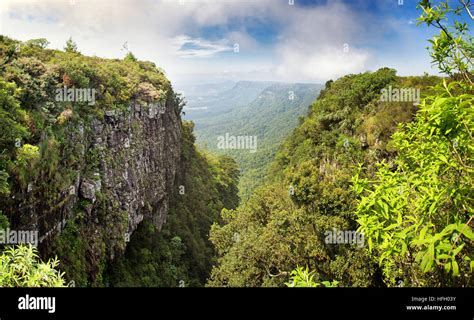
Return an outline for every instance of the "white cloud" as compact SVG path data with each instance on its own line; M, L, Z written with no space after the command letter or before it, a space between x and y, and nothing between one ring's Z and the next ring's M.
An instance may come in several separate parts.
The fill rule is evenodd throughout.
M124 57L122 46L126 41L134 54L140 59L153 61L165 70L172 81L214 79L239 78L270 80L320 82L346 74L364 71L374 66L374 52L364 44L369 36L373 41L377 35L366 28L367 24L383 28L394 28L386 24L382 25L369 20L360 12L356 12L338 0L330 0L327 4L307 7L289 6L286 0L264 0L252 1L230 0L76 0L73 6L69 0L0 0L0 33L21 40L43 37L49 40L52 48L62 49L67 39L72 36L82 53L112 58ZM252 23L273 23L280 34L270 43L261 44L249 34L248 29ZM221 37L209 39L198 32L203 28L219 27ZM222 59L222 53L233 51L235 43L239 45L240 54L227 55ZM349 52L343 52L345 42L349 45Z
M359 72L367 70L370 55L370 51L357 48L359 34L366 34L358 13L352 11L342 3L336 2L331 2L325 5L308 9L299 8L294 11L287 27L282 34L276 49L278 57L276 72L279 77L288 81L311 81L322 82L332 78L336 78L345 74Z
M183 57L210 57L222 52L226 52L234 50L233 46L229 44L227 40L223 39L218 41L209 41L199 38L192 38L183 34L172 39L171 42L175 48L178 56Z
M324 47L319 45L316 52L299 51L290 46L286 46L282 48L281 57L282 59L276 70L277 75L282 79L289 81L310 81L323 82L329 79L334 79L346 74L360 72L365 70L369 59L369 53L365 51L353 49L348 52L344 52L342 45L338 48L328 45Z

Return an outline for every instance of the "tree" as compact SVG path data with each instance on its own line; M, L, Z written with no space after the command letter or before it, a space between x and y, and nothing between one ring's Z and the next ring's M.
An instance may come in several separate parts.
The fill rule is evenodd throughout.
M39 154L39 147L28 144L25 144L19 148L17 154L17 159L16 161L18 166L25 167L29 167L31 168L32 163L39 159L40 155Z
M76 44L72 39L72 37L71 37L67 40L66 45L64 48L65 52L72 53L79 53L77 49L77 45Z
M125 61L137 62L138 60L133 53L129 51L124 58Z
M0 195L3 196L7 196L11 193L10 192L8 181L9 175L6 171L2 170L0 170Z
M37 47L42 49L46 49L50 43L46 40L48 39L40 38L38 39L32 39L27 41L26 44L26 45L34 47Z
M18 173L18 179L21 186L26 186L30 178L34 176L34 167L37 162L40 158L39 147L28 144L25 144L19 148L17 152L17 158L15 162L16 168L15 168Z
M472 21L474 18L471 11L472 4L470 0L459 0L459 6L450 6L449 1L441 1L438 5L434 5L430 0L424 0L419 2L419 7L424 11L418 20L418 24L425 24L439 29L439 35L428 41L432 44L430 54L434 62L441 71L451 76L459 74L461 78L471 84L473 84L473 76L474 60L473 56L474 48L474 39L469 33L469 28L467 22L460 22L456 20L450 25L445 24L448 18L455 19L467 12Z

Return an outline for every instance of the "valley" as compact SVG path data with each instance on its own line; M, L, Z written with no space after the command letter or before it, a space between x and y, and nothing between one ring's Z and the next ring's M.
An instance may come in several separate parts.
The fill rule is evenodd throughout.
M188 94L183 90L188 105L183 109L185 113L184 118L194 121L197 143L200 147L210 151L235 157L241 172L239 187L241 198L246 199L266 179L268 167L286 136L297 126L299 117L304 116L315 99L323 86L315 84L293 84L270 82L241 81L236 83L231 87L230 83L211 85L205 85L197 92L204 92L204 95L194 95L195 90L201 86L191 87ZM254 138L258 142L258 146L248 154L232 148L220 148L219 140L227 135Z

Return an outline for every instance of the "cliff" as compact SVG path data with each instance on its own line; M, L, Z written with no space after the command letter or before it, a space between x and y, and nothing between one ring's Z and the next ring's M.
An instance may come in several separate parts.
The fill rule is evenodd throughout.
M5 216L10 229L37 231L40 251L43 257L58 256L69 280L74 280L77 285L104 285L102 275L110 262L124 252L130 237L143 220L149 220L159 232L166 220L172 193L180 190L175 181L181 157L182 129L180 116L181 102L161 70L150 62L110 60L84 56L77 52L65 52L45 49L42 41L22 43L0 36L0 49L2 98L2 152L0 164L3 191L0 195L0 217Z

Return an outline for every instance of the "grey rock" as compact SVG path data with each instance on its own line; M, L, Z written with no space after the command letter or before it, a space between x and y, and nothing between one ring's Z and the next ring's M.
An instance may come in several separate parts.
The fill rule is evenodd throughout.
M92 183L88 181L82 181L80 189L81 195L84 199L90 200L94 203L96 200L95 189L95 185Z

